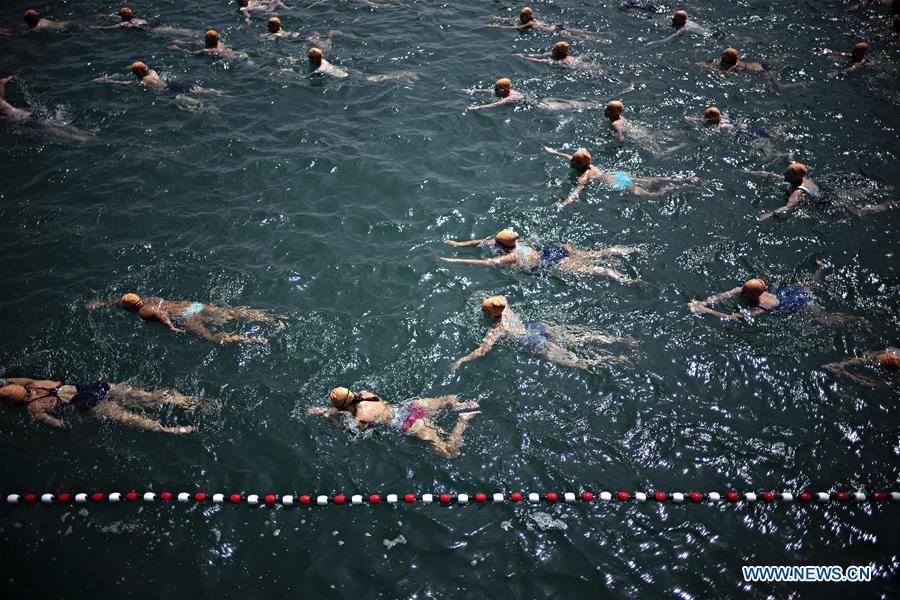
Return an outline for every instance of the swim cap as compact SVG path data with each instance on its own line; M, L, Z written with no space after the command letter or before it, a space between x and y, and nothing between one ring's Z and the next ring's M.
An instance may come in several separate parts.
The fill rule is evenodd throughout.
M132 9L128 7L122 7L118 13L122 20L123 21L130 21L134 16Z
M721 120L721 114L720 110L716 107L710 107L705 110L704 115L705 120L709 122L710 121L717 123Z
M864 53L868 51L870 46L867 42L859 42L854 46L853 50L855 51L862 52Z
M308 58L311 60L315 60L319 61L323 59L323 54L322 50L316 47L314 47L309 49L308 54Z
M24 20L29 26L34 27L39 22L40 18L38 13L33 9L27 9L24 14Z
M683 10L677 10L673 16L673 20L680 22L685 22L688 18L688 13Z
M127 293L122 296L120 301L123 309L124 309L130 312L134 312L140 308L142 304L142 300L139 295L132 293Z
M746 281L742 287L741 294L743 298L746 291L753 299L758 299L759 296L766 291L766 283L763 279L755 278Z
M518 233L511 229L505 229L495 234L495 242L501 245L509 248L513 248L516 246L516 242L519 237Z
M499 88L506 89L511 89L512 83L509 78L501 78L496 81L495 86Z
M499 295L497 296L492 296L484 300L482 304L482 310L485 315L492 318L499 318L508 305L507 299L503 296Z
M609 101L606 108L615 115L619 115L623 113L625 109L624 104L620 101L615 100L613 101Z
M280 29L282 25L281 20L277 17L271 17L268 21L268 27L270 30L274 27L276 31Z
M888 370L895 371L900 370L900 355L894 352L883 352L878 357L878 361L880 366Z
M350 405L354 398L354 394L347 387L336 387L330 393L330 398L334 407L338 409L343 409Z
M0 388L0 401L13 406L21 404L26 402L29 395L27 390L24 386L16 384L10 384Z
M529 7L523 7L520 11L520 16L532 16L533 12L531 8Z
M131 64L129 68L131 72L140 77L146 74L148 68L146 64L140 61L136 61ZM126 295L131 295L130 293Z
M737 49L730 47L724 50L721 56L722 63L730 64L736 64L739 59L739 54Z
M211 30L206 31L205 38L205 43L208 48L214 47L218 45L219 39L219 33L215 30Z
M795 162L789 165L786 170L785 175L790 175L795 178L801 178L805 177L808 173L808 167L804 164Z
M555 57L565 58L568 55L570 50L570 46L568 42L562 41L554 44L553 51L554 58Z
M574 166L582 169L586 169L591 164L592 160L592 155L585 149L578 149L572 156L570 163Z

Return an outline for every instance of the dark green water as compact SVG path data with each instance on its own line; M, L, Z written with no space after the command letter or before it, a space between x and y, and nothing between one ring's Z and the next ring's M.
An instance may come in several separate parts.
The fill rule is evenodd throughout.
M515 7L510 2L411 2L376 10L348 1L281 12L287 30L342 32L328 58L363 75L416 70L415 83L316 82L270 72L305 54L306 44L261 42L262 17L247 27L225 1L185 4L155 0L135 7L138 16L200 31L214 25L252 64L214 62L167 51L169 38L121 30L0 39L2 75L19 75L6 99L95 133L98 141L81 147L1 123L0 178L0 373L78 380L105 379L180 390L222 400L217 415L158 414L168 423L196 423L200 431L190 438L163 437L85 421L66 434L30 423L23 411L2 410L0 491L190 491L300 494L581 490L871 490L897 487L899 445L896 391L871 391L824 372L821 364L897 343L899 283L896 244L900 212L858 218L843 210L806 207L785 221L758 223L755 216L784 202L782 187L746 178L737 168L760 169L761 157L743 140L689 132L682 119L714 103L730 115L781 133L775 146L811 166L814 180L832 189L881 188L870 203L896 199L898 105L896 59L885 9L844 18L842 2L690 2L691 17L724 35L646 48L641 43L667 35L665 17L626 16L611 3L535 3L539 18L616 34L614 45L574 44L603 67L604 75L564 72L512 58L512 52L547 50L555 37L482 28L487 16ZM895 506L696 506L597 504L571 507L366 507L305 510L162 506L0 508L7 597L109 594L141 597L334 595L372 597L707 597L817 595L892 596L899 565ZM389 400L452 393L482 403L459 459L446 462L396 432L352 438L305 414L336 385L375 390ZM487 328L477 305L492 293L503 293L527 319L579 324L640 340L633 364L592 375L543 363L505 344L451 376L448 365L477 345ZM593 250L614 244L641 245L651 256L618 265L649 285L629 288L604 280L536 277L441 263L439 256L478 256L446 247L441 239L487 235L513 225L536 246L560 240ZM83 303L128 292L268 309L288 317L286 330L243 329L270 339L269 346L221 347L173 335L118 311L87 312ZM804 313L736 325L691 317L685 303L758 275L777 288L807 279L817 257L832 263L816 296L824 308L867 317L873 328L823 326ZM464 87L486 87L503 75L537 97L623 99L634 122L686 140L686 148L663 160L634 145L613 146L596 110L564 115L512 110L467 114ZM573 186L567 165L540 152L547 145L591 148L597 163L646 175L698 175L702 185L663 199L639 200L593 188L560 215L551 209ZM867 586L742 584L743 564L875 565L877 580ZM93 78L118 74L141 59L166 77L221 89L206 112L182 112L165 94L93 84ZM690 65L715 56L735 44L749 61L795 55L775 69L783 80L809 81L807 88L777 94L749 75L720 80ZM842 62L810 55L810 47L848 48L861 38L871 41L873 58L891 67L843 81L825 77ZM60 1L45 9L49 16L91 26L118 4ZM18 24L24 5L5 3L0 21ZM538 512L557 520L548 530Z

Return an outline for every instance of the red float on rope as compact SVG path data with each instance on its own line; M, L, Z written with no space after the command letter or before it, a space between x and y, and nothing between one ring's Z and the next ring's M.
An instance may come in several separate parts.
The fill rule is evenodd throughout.
M873 501L874 500L877 502L881 502L886 500L887 498L887 494L883 492L877 491L872 494Z
M407 503L411 503L415 502L416 498L414 494L406 494L404 497L404 501Z
M265 496L264 500L265 504L269 505L273 505L276 503L277 499L275 495L270 494Z
M627 492L621 491L617 493L617 499L620 501L624 502L630 500L630 496Z
M299 502L304 505L310 505L311 503L311 497L307 495L303 495L299 497Z
M334 498L334 503L340 505L342 505L346 503L346 497L343 495L336 495Z
M839 491L835 493L835 498L840 502L847 502L849 499L849 494L843 491Z
M485 503L487 499L487 496L483 493L476 493L475 495L475 499L477 503Z
M126 494L126 500L132 502L136 501L138 499L138 495L136 492L132 491Z
M104 498L104 494L102 493L96 492L98 493L94 493L90 496L93 502L101 502Z
M71 501L71 494L67 493L62 493L57 496L57 498L58 502L63 503L67 503Z
M162 492L160 495L160 499L167 502L171 500L172 497L172 493L168 492Z
M452 498L451 498L450 494L444 493L439 496L439 501L440 503L445 505L450 504Z
M697 503L701 502L704 498L703 494L702 494L698 492L693 492L690 494L690 498L692 502Z
M801 492L798 496L798 499L802 502L810 502L812 499L812 494L809 492L803 491L805 492Z
M515 492L510 495L510 500L513 502L518 502L522 501L523 498L521 493Z
M231 494L229 497L229 501L233 504L237 504L241 502L242 499L241 494L234 493L236 494Z
M207 496L205 493L199 492L200 493L196 493L194 497L195 501L200 502L202 502L206 500Z
M547 502L552 503L556 502L558 499L558 495L555 493L551 492L546 494L545 498L546 498Z
M766 502L770 502L774 501L775 497L774 493L770 491L766 491L761 494L762 499Z
M726 493L726 499L730 502L734 503L738 501L740 499L740 495L734 491L730 491Z
M659 491L658 491L654 493L654 499L658 502L664 502L667 498L667 497L666 493Z
M32 493L28 493L23 496L23 498L25 502L30 504L35 502L37 498L36 494Z
M590 492L583 492L581 495L581 499L585 502L589 502L593 500L593 494Z
M374 495L370 495L369 500L370 504L379 504L381 500L380 501L380 496L377 494L372 494Z

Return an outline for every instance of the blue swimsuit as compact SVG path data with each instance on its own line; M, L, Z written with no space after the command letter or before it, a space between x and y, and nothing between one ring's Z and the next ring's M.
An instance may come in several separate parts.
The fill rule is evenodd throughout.
M520 338L519 343L525 349L535 353L540 353L550 342L550 335L545 326L539 322L529 322L525 324L525 334Z
M197 302L192 302L182 313L182 317L187 317L192 316L199 313L203 311L205 307L204 304Z
M812 302L813 298L806 289L800 286L793 287L785 287L774 290L773 294L779 301L778 305L771 309L762 309L768 312L782 311L791 312L800 309Z
M540 266L547 269L552 268L559 264L561 261L570 256L570 252L564 247L558 244L553 244L546 247L541 251Z
M610 174L615 178L611 188L615 191L626 191L632 188L634 185L633 179L629 173L622 171L614 171Z

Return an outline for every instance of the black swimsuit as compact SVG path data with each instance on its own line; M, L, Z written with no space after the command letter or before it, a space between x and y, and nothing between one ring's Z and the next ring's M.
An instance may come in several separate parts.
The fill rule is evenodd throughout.
M73 409L79 412L83 412L93 408L108 397L109 389L109 385L104 382L97 382L88 384L72 384L76 389L76 394L63 408L68 408ZM37 398L28 399L25 403L28 404L49 399L53 399L56 404L55 408L60 408L63 403L59 397L59 389L65 384L60 380L54 388L33 387L23 386L29 391L34 389L46 392L44 395Z

